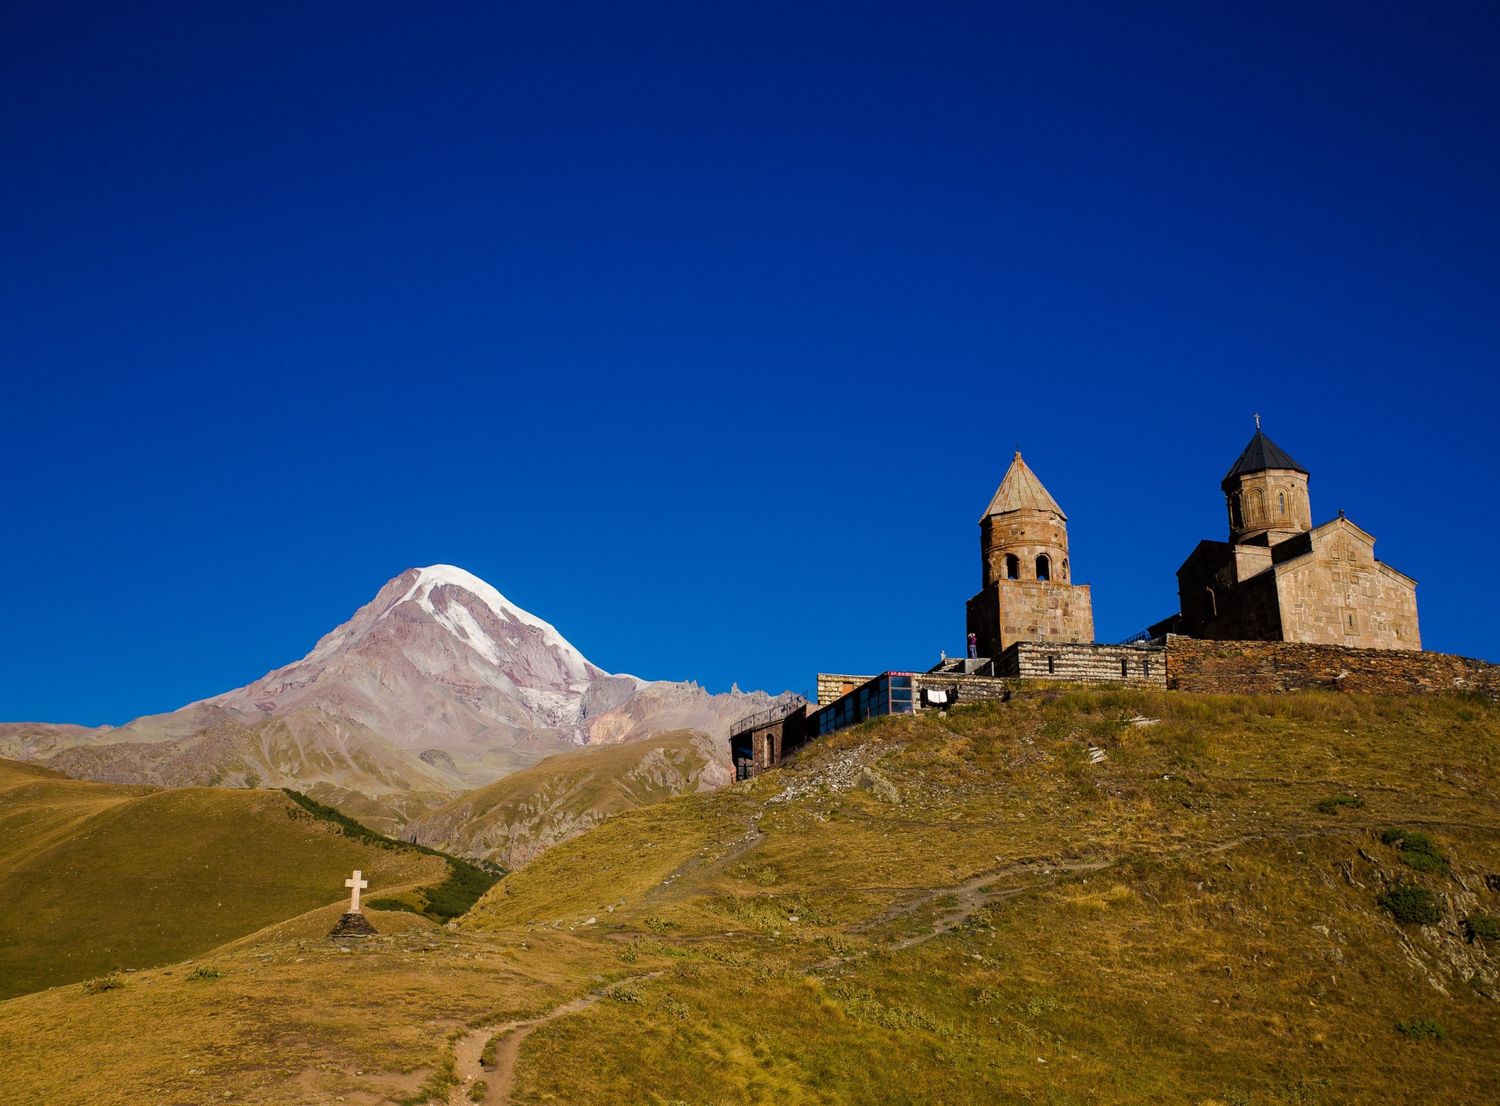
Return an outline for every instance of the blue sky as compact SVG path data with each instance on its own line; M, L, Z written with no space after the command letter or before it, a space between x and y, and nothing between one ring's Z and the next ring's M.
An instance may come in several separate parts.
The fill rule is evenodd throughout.
M6 5L0 93L0 425L0 718L115 723L234 687L298 656L406 566L456 562L553 623L604 668L725 686L810 689L814 671L924 666L962 644L964 603L980 580L976 521L1017 446L1070 515L1074 578L1093 585L1098 636L1113 641L1175 610L1175 569L1200 538L1224 534L1220 479L1263 415L1268 433L1310 469L1316 519L1344 510L1378 538L1377 555L1416 578L1426 646L1500 660L1488 551L1495 549L1500 275L1500 17L1493 5L890 4L620 5Z

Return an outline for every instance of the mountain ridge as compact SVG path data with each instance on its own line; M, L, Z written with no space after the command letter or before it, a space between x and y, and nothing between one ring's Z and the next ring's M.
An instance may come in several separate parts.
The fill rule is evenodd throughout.
M442 564L407 569L389 580L349 618L319 638L307 654L237 688L112 728L42 723L0 724L0 755L46 764L81 778L168 787L198 785L297 787L390 833L421 813L521 770L555 753L686 730L702 734L706 764L692 775L691 786L717 787L729 781L730 769L720 741L735 719L775 701L763 692L712 694L692 682L647 681L634 675L610 673L589 661L554 625L511 602L494 586L457 566Z

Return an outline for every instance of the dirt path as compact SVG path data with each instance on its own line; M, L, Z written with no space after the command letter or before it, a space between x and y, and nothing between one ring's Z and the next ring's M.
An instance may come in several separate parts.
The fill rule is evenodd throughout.
M516 1068L522 1042L536 1029L552 1021L587 1009L605 997L606 991L597 990L567 1001L536 1017L491 1024L471 1030L454 1045L455 1073L459 1082L449 1093L448 1106L473 1106L476 1101L483 1106L508 1106L514 1086ZM484 1068L480 1060L486 1044L496 1036L503 1037L495 1049L493 1070ZM661 970L620 980L620 984L643 981L662 975ZM477 1100L470 1097L470 1089L479 1079L485 1082L484 1096Z

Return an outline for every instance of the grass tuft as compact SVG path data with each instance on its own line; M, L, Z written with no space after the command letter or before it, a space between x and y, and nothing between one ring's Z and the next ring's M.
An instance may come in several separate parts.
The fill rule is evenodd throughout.
M1339 795L1325 798L1321 800L1315 805L1315 809L1321 814L1338 814L1343 808L1360 809L1366 805L1363 798L1353 795Z
M1446 1040L1448 1035L1445 1029L1430 1018L1423 1017L1404 1021L1398 1021L1395 1025L1396 1030L1402 1035L1412 1039L1421 1040Z
M103 976L93 978L86 981L81 985L85 994L92 995L110 991L122 989L126 986L125 981L118 973L110 973Z

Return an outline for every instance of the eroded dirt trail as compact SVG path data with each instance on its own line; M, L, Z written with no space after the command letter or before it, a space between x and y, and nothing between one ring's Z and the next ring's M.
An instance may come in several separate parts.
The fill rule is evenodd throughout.
M607 991L597 990L567 1001L536 1017L490 1024L471 1030L454 1045L455 1073L459 1081L449 1094L448 1106L473 1106L476 1101L484 1106L508 1106L514 1086L516 1068L521 1046L527 1036L549 1022L587 1009L606 996ZM480 1061L486 1045L494 1037L502 1037L495 1048L493 1069L485 1069ZM660 976L662 972L656 971L627 978L614 985L643 981ZM481 1079L485 1084L485 1094L477 1100L470 1096L471 1087Z

